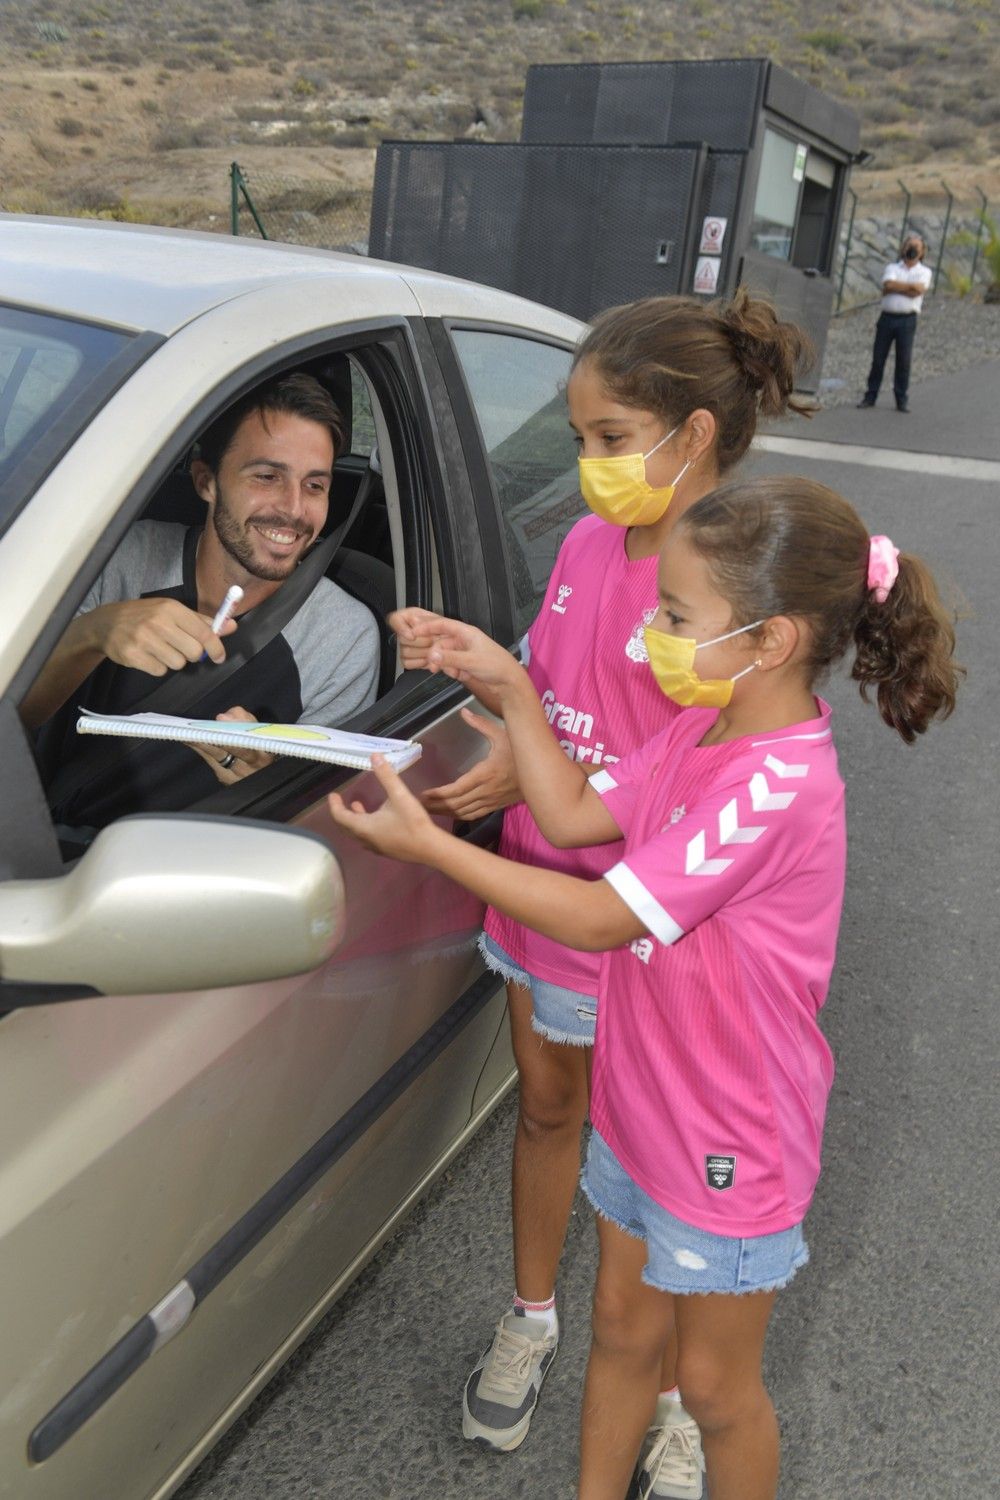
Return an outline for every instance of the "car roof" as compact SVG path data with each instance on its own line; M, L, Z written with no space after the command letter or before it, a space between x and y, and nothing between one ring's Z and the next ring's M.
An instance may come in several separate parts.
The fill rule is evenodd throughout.
M387 288L398 283L400 311L413 310L413 298L426 316L480 317L572 340L579 336L579 321L496 289L422 270L370 260L363 256L208 233L88 220L64 220L0 214L0 301L133 330L147 329L167 336L215 307L273 284L316 278L341 296L354 317L365 317L365 288L370 288L379 306L384 306Z

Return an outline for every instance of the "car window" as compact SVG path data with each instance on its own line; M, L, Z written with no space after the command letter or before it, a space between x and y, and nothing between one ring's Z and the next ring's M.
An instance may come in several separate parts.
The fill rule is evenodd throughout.
M130 341L131 335L66 319L0 306L0 495L6 494L5 482L56 425L70 406L98 377ZM8 489L12 502L18 492L13 485Z
M352 360L351 367L351 386L352 408L351 441L350 452L355 455L369 457L376 443L376 429L370 394L367 384L356 364Z
M351 450L366 457L377 447L378 465L336 464L323 528L328 537L360 502L348 536L325 564L326 577L231 678L193 661L190 702L173 674L153 676L137 657L124 623L118 648L127 658L103 660L65 696L57 662L58 646L22 703L23 720L34 730L35 753L65 857L77 857L99 828L130 812L181 811L231 790L187 744L78 737L79 709L120 717L149 711L202 719L238 708L261 722L339 724L376 709L394 683L398 666L395 642L385 618L402 600L430 604L417 551L413 507L425 505L407 435L417 424L402 420L397 408L404 399L379 373L386 361L380 343L371 340L354 350L324 354L302 361L294 373L324 393L350 414ZM142 598L196 607L197 563L209 512L191 476L226 435L226 405L207 414L198 442L184 451L99 570L95 568L77 614ZM226 534L220 545L273 567L265 542L257 543L254 519L262 502L253 484L259 470L271 474L263 459L248 467L232 462L217 469L210 490L216 509L215 536ZM283 757L262 772L270 795L303 767ZM280 411L267 430L267 442L286 442ZM221 452L230 459L246 416L241 416ZM252 390L237 398L253 422Z
M565 349L518 336L477 330L454 330L453 338L479 424L500 510L514 597L514 622L518 635L528 627L537 613L562 540L586 508L579 492L575 446L567 418L564 390L573 355Z

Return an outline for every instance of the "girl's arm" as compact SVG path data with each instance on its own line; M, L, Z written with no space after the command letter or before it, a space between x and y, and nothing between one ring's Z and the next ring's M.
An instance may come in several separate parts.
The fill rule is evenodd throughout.
M436 826L396 773L379 757L373 757L373 771L386 793L385 803L371 814L357 801L349 809L336 792L327 799L333 822L374 851L407 862L422 863L440 871L501 912L559 942L584 951L601 951L619 946L647 933L646 927L605 880L585 880L513 862L458 839Z
M587 771L567 758L553 734L528 674L505 649L476 628L421 611L420 638L433 641L426 651L426 667L464 682L484 702L488 691L503 718L512 751L517 785L541 832L556 847L582 847L620 840L622 832L596 792L589 785ZM417 611L406 611L411 620Z

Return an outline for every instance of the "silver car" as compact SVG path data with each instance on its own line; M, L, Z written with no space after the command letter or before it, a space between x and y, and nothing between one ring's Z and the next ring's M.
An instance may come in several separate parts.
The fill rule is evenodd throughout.
M123 532L139 517L188 520L195 501L183 469L194 438L216 413L270 375L335 359L349 374L351 443L336 465L331 524L364 485L365 509L332 567L377 617L403 602L445 609L514 644L535 612L559 544L581 509L562 391L579 325L564 316L474 284L348 257L212 236L0 216L0 828L0 1495L7 1500L143 1500L170 1495L307 1333L501 1097L513 1077L502 992L476 955L480 907L438 873L379 860L335 834L324 805L331 787L377 795L368 776L289 758L169 814L112 821L79 857L63 858L21 702ZM483 753L483 742L458 716L468 692L455 682L400 670L385 629L380 696L349 728L422 741L423 756L405 775L417 790L456 778ZM495 838L494 819L458 831L478 841Z

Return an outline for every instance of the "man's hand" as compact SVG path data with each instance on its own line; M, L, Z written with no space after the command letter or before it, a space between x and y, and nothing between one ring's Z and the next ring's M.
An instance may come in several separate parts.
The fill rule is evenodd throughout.
M394 770L377 754L372 757L372 772L386 793L386 801L374 812L368 813L360 801L354 801L349 809L338 793L329 794L328 805L333 822L372 851L406 862L433 864L435 849L446 836L434 823Z
M268 752L253 750L248 747L233 748L220 745L191 744L191 748L209 765L222 785L231 785L272 763L275 757ZM255 717L242 707L237 706L216 715L217 721L256 722Z
M238 629L235 620L228 619L217 634L211 630L212 619L188 608L177 600L161 598L146 598L99 606L79 619L89 645L117 664L160 677L199 660L204 652L217 665L225 661L226 653L221 639Z

